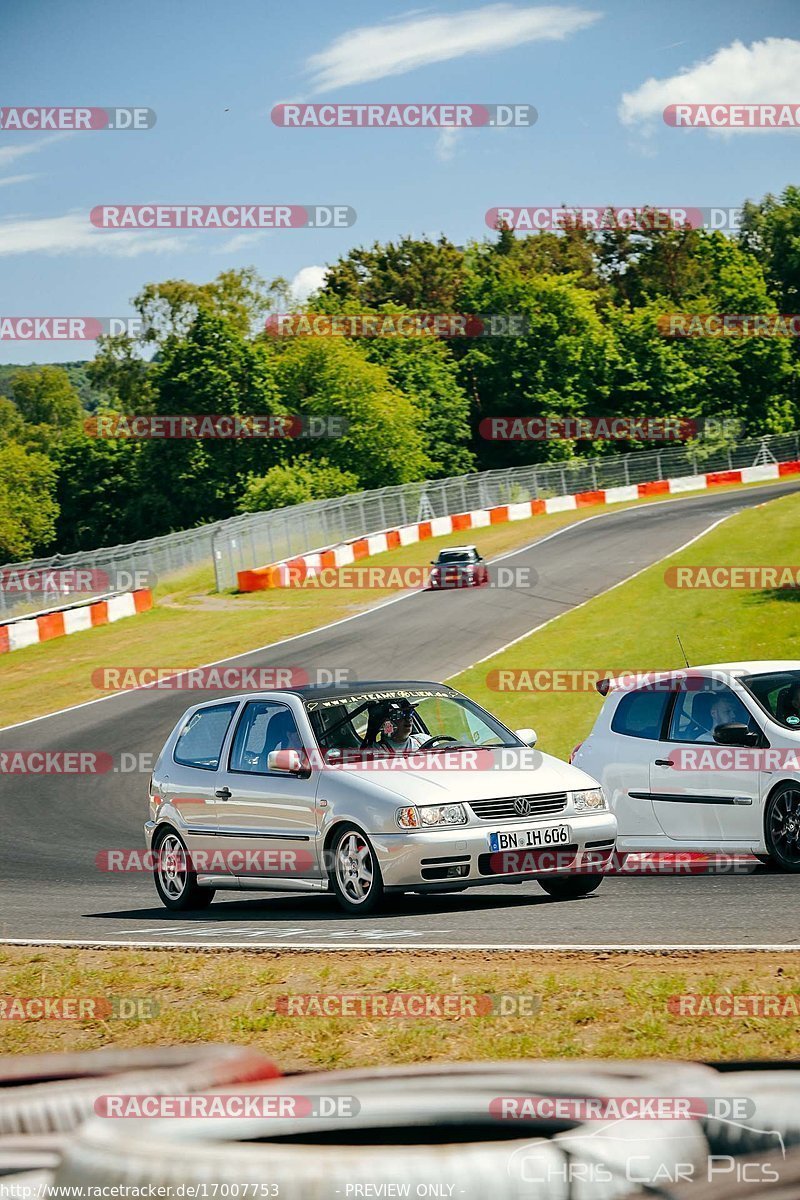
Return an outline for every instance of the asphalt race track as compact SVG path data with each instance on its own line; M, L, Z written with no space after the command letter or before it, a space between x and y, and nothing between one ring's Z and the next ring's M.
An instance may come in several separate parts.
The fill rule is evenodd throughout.
M176 918L159 905L149 874L99 872L94 859L103 848L142 848L149 769L100 775L0 776L2 822L0 939L167 944L426 947L449 945L499 947L548 946L797 946L800 941L795 905L797 878L773 875L758 866L733 875L609 877L594 896L577 902L556 902L535 884L499 885L450 895L401 897L375 918L350 919L327 896L221 892L207 911ZM228 661L230 665L349 669L357 680L399 678L446 679L515 638L668 555L727 514L800 489L796 482L662 502L590 518L504 559L508 565L533 567L537 581L528 589L482 589L444 593L413 593L333 626ZM206 698L220 698L224 692L144 691L126 692L0 732L0 750L41 749L106 751L119 763L122 752L155 755L184 708Z

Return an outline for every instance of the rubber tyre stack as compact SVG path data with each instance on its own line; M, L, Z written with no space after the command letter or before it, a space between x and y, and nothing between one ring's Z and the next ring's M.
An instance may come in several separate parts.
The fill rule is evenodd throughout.
M594 1124L571 1120L531 1119L511 1122L492 1115L491 1102L502 1096L709 1095L716 1075L709 1067L678 1063L554 1063L533 1061L429 1066L298 1075L236 1090L274 1095L355 1097L360 1108L355 1116L182 1120L92 1120L71 1141L55 1178L56 1185L216 1185L275 1184L282 1200L334 1200L338 1196L359 1194L352 1185L373 1185L367 1195L396 1194L380 1185L409 1185L408 1195L437 1194L416 1191L438 1183L463 1200L503 1200L522 1197L553 1200L553 1180L568 1171L570 1162L587 1171L600 1159L609 1163L615 1179L580 1184L582 1200L611 1200L615 1197L643 1195L624 1178L621 1167L630 1152L655 1170L662 1161L704 1163L708 1145L697 1122L676 1122L622 1121L609 1131L607 1120Z

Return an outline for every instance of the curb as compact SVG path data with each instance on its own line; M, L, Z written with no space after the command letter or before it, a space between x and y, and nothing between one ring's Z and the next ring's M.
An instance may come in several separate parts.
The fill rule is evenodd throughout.
M152 609L153 605L152 590L140 589L135 591L113 594L77 605L65 606L0 624L0 655L45 641L110 623Z

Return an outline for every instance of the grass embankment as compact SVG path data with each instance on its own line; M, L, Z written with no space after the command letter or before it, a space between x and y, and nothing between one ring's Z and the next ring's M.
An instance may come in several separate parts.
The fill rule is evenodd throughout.
M113 1043L116 1047L221 1041L258 1045L286 1070L339 1068L427 1061L456 1061L532 1057L646 1057L700 1059L789 1058L796 1055L796 1019L680 1017L669 1012L668 997L682 993L799 994L800 964L793 954L680 952L665 956L559 953L492 954L419 952L367 953L218 952L121 949L108 950L1 946L0 985L3 996L152 997L159 1003L159 1014L150 1020L0 1020L0 1054L89 1049ZM293 1017L275 1014L277 997L299 993L382 992L391 991L476 995L514 993L541 998L535 1016L483 1016L455 1019Z
M0 727L106 695L92 683L93 671L109 667L187 668L222 660L355 614L398 593L388 589L299 588L238 595L216 593L211 565L162 582L155 590L156 607L152 611L121 622L33 646L0 657ZM426 565L444 546L473 542L488 559L519 548L586 517L650 502L646 499L626 504L541 516L484 529L455 533L360 561L358 567ZM693 493L678 502L691 502ZM743 490L737 486L717 490Z
M797 564L800 494L775 499L767 508L755 508L736 514L686 549L619 586L556 619L537 632L448 681L494 712L511 728L535 727L542 750L566 758L576 742L589 733L600 706L600 698L591 683L583 691L499 691L487 685L488 673L499 670L536 671L546 670L600 672L677 669L684 665L676 637L679 632L691 664L763 659L800 658L800 591L683 589L666 586L666 567L680 565L759 566Z

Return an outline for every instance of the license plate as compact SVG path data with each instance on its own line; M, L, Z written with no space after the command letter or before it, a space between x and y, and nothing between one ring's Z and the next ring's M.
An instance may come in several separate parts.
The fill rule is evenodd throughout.
M571 830L569 824L560 824L552 826L539 826L528 829L523 829L489 834L490 849L495 852L504 850L523 849L568 844L571 839Z

